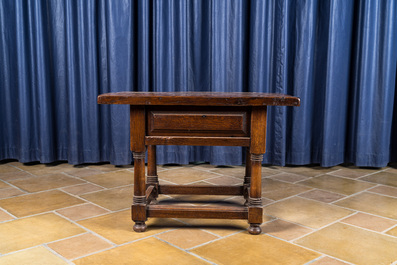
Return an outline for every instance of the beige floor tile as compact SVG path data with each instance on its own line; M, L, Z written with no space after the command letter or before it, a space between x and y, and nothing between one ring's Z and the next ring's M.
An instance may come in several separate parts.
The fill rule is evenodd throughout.
M209 171L212 172L220 174L227 176L231 176L236 177L242 180L245 175L245 167L241 166L231 167L219 167L219 166Z
M26 164L18 162L12 162L8 164L15 167L16 167L22 170L30 172L31 171L35 171L40 170L46 167L46 165L45 164L41 164L37 162L31 163L26 163Z
M212 184L219 185L241 185L243 184L242 180L231 177L225 176L220 176L222 177L218 177L211 179L205 180L208 182Z
M18 171L13 172L1 173L0 175L0 179L4 180L5 181L17 180L21 179L25 179L33 177L33 175L27 172L21 170L15 169Z
M77 167L72 170L70 170L66 173L68 174L77 177L85 177L89 176L103 173L103 172L97 169L94 169L86 167Z
M328 257L324 257L320 259L316 261L315 260L312 264L311 262L310 265L346 265L349 263L343 262L342 261L332 258Z
M87 193L96 191L103 190L103 188L93 184L89 183L85 183L79 185L62 188L63 191L76 195L81 195Z
M397 260L397 239L374 232L369 231L345 224L337 223L297 240L297 243L309 248L319 251L326 254L355 264L375 264L379 265L384 264L390 264Z
M134 182L134 174L131 172L127 170L120 170L122 171L117 171L88 176L83 178L84 179L88 181L96 184L103 187L108 188L112 188L121 186L132 185Z
M13 217L9 214L8 213L1 209L0 210L0 222L8 221L14 219L14 217Z
M333 167L329 168L317 166L304 166L306 167L298 166L287 166L278 168L282 171L297 174L302 175L306 177L312 177L336 171L338 169L337 167Z
M365 212L393 219L397 219L397 198L388 197L376 194L368 193L365 192L342 200L335 203L336 205Z
M319 201L326 203L330 203L334 201L338 200L346 196L339 194L322 190L316 189L315 189L299 195L301 197L302 197Z
M22 265L26 264L33 265L67 265L68 263L59 257L54 254L43 246L38 247L11 254L6 256L0 257L0 264L5 265L18 265L16 264Z
M131 207L133 199L133 186L127 186L125 187L117 188L106 190L91 193L80 196L87 200L103 207L112 211L116 211Z
M270 177L271 179L283 181L293 183L300 181L302 181L308 178L308 177L301 175L285 172L286 173L281 173Z
M67 167L62 165L54 164L36 164L28 165L24 164L22 165L18 165L18 169L19 168L37 176L42 176L52 174L58 174L62 172L69 172L67 171L73 170L73 168L70 164L69 167Z
M280 170L273 166L262 166L262 171L261 169L262 175L262 177L268 177L284 172Z
M5 189L6 189L11 187L13 187L8 184L0 180L0 190Z
M169 245L155 238L149 238L133 243L129 244L109 250L83 258L74 261L76 265L83 265L128 264L178 264L185 265L208 264L208 263L196 257Z
M134 223L131 219L131 214L130 210L126 210L101 216L83 220L78 222L81 225L100 235L114 243L121 244L156 234L173 229L178 228L185 226L184 224L173 219L164 219L150 218L146 223L148 227L146 232L142 233L137 233L133 231L133 227Z
M395 165L391 166L389 168L388 167L386 171L392 173L397 173L397 164L393 164Z
M10 165L4 164L0 164L0 175L4 174L5 173L17 172L20 171L20 170Z
M341 222L357 226L371 230L381 232L386 230L397 224L397 221L392 220L379 217L363 213L358 213L354 215L342 220Z
M0 241L0 253L4 254L15 251L20 250L42 244L72 236L86 232L83 229L52 213L48 213L31 217L24 218L11 221L0 224L0 234L2 238Z
M38 177L34 177L26 179L9 181L12 184L26 191L31 192L35 192L53 189L63 187L85 183L78 179L74 178L61 174L52 174L46 176Z
M13 187L11 187L9 188L1 189L0 192L0 199L2 199L6 198L20 195L25 194L25 193L18 189Z
M348 168L343 168L337 171L332 172L331 174L335 176L345 177L354 179L373 173L379 171L378 169L365 169L353 167L346 167Z
M248 229L249 225L247 220L230 220L224 219L226 220L216 219L179 219L183 222L187 224L195 229L202 229L206 231L210 232L223 237L240 231ZM273 219L268 216L264 216L263 222L267 222Z
M67 259L74 259L107 249L112 248L113 245L102 239L94 235L90 234L83 234L67 239L48 244L48 248L49 247Z
M264 233L269 234L289 241L297 238L309 233L313 231L314 230L304 227L285 221L278 219L275 220L270 222L265 223L261 226L263 234Z
M79 204L84 203L84 201L57 190L42 192L33 194L23 195L16 197L5 199L0 200L0 206L15 216L20 217L36 214L63 208Z
M345 178L337 177L329 175L322 175L305 181L299 182L299 184L315 188L326 190L328 191L346 195L350 195L370 188L375 185L368 183L360 181L353 180Z
M369 191L380 194L385 195L396 197L397 197L397 188L387 186L383 186L381 185L376 187L375 187L369 190Z
M96 216L110 212L93 204L83 204L81 205L73 206L71 207L59 210L57 212L66 217L74 221L83 219Z
M397 227L393 227L395 228L389 230L388 232L387 230L387 234L397 237Z
M217 167L216 165L212 165L208 163L193 163L194 167L197 169L199 168L205 170L212 170L216 168Z
M245 175L245 166L237 166L233 167L218 167L212 170L209 171L227 176L237 177L238 178L243 179ZM261 173L262 171L262 177L266 177L274 175L280 173L280 171L272 169L268 167L262 167Z
M161 234L157 236L159 238L179 247L185 249L187 249L203 244L219 238L219 237L204 231L197 229L193 229L183 228Z
M261 235L253 236L246 233L240 233L214 242L197 248L191 251L217 264L225 264L229 265L238 264L248 264L252 265L259 264L270 264L274 265L279 264L287 264L291 265L296 264L304 264L320 256L319 254L309 250L304 249L286 242L263 234Z
M397 173L393 173L386 171L387 172L374 173L376 174L371 175L361 178L361 180L363 180L371 182L385 185L390 186L397 187Z
M125 165L117 166L110 164L106 163L108 164L95 164L89 165L89 168L99 170L104 172L119 171L117 170L128 169L133 169L133 165Z
M159 178L163 180L169 181L178 184L186 184L202 180L219 177L219 175L215 174L205 171L199 170L192 168L178 168L176 169L159 172L158 173Z
M275 180L267 178L268 179L263 179L262 184L262 196L273 200L279 200L308 191L312 189L301 185L293 184Z
M344 217L354 212L341 208L336 206L323 203L298 197L295 197L267 206L264 209L265 214L266 214L296 223L304 225L313 228L319 228Z

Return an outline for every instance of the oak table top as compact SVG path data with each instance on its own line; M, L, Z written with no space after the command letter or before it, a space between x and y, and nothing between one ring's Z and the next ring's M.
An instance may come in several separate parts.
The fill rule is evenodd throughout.
M300 106L300 99L289 95L269 93L245 92L117 92L113 93L108 93L98 96L98 104L118 104L141 105L164 105L197 106L267 106L265 105L274 106Z

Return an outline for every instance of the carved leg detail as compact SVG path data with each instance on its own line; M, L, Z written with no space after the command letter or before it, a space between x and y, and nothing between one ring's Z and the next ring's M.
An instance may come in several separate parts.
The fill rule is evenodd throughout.
M146 226L145 222L147 218L146 213L146 195L145 172L145 152L133 152L134 160L134 192L132 209L132 219L135 223L134 228L133 226L134 231L139 232L143 232L146 230Z
M250 225L248 231L250 234L257 235L261 233L260 225L263 220L263 213L261 193L261 163L264 155L256 154L251 154L251 178L250 195L248 201L248 222Z

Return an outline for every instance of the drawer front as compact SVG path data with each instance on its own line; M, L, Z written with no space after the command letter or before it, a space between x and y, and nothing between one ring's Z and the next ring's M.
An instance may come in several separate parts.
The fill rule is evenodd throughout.
M225 112L203 111L149 111L148 116L148 135L159 135L164 136L168 135L173 136L248 136L248 128L247 113L242 111L240 112Z

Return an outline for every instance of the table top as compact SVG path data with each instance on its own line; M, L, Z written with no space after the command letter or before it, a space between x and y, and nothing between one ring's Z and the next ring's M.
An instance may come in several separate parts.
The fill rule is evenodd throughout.
M117 92L115 93L109 93L98 95L98 104L117 104L140 105L163 105L206 106L263 106L267 105L278 106L300 106L300 98L283 94L248 92Z

